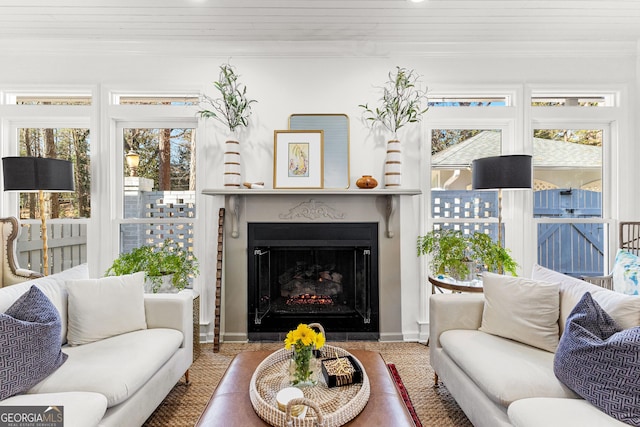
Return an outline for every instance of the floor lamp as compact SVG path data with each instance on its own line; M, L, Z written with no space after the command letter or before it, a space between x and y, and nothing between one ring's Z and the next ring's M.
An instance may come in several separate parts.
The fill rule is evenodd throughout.
M43 245L43 274L47 276L49 271L48 260L47 233L44 192L66 192L75 191L73 171L73 163L69 161L49 158L29 157L2 157L4 190L8 191L29 192L38 192L41 224L41 234Z
M507 155L482 158L473 160L472 165L472 190L498 190L498 245L502 248L502 189L532 189L532 157L529 155ZM498 270L503 270L501 265Z

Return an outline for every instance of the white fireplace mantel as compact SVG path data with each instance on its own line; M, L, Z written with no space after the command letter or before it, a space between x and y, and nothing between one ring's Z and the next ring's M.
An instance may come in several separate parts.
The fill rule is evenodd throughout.
M231 235L234 239L239 237L239 229L240 207L239 198L243 197L272 195L281 197L288 196L385 196L387 200L386 219L386 233L388 238L394 237L394 232L391 228L391 220L397 207L397 196L413 196L422 194L419 189L406 189L402 188L392 189L255 189L233 188L225 188L223 189L204 189L201 194L215 196L224 196L227 198L229 207L232 213L232 231Z

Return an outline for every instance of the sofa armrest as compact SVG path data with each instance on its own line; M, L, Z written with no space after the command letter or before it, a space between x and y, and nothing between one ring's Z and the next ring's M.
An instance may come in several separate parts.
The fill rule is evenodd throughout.
M193 340L193 298L191 293L185 291L173 294L144 294L146 320L148 328L166 328L179 330L183 333L184 339L182 347L191 347Z
M437 294L431 295L429 305L430 309L429 314L429 338L431 346L440 347L439 338L440 334L448 330L459 329L476 330L481 326L484 303L484 294L451 294Z

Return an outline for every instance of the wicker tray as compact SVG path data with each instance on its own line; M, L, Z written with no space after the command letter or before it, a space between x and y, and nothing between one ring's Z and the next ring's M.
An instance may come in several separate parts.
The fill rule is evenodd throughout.
M277 408L276 395L279 390L289 386L288 369L292 351L281 349L268 356L256 369L251 379L250 386L250 396L251 402L258 416L271 425L277 427L291 426L298 427L314 427L319 424L325 427L337 427L343 425L357 416L363 409L367 403L370 393L370 386L369 379L360 361L356 359L363 370L363 378L361 383L338 387L328 388L322 374L315 386L301 388L304 394L304 398L291 401L286 413ZM344 349L326 345L321 349L321 358L342 357L352 355ZM291 405L304 404L310 407L304 418L293 417L289 415ZM287 424L288 419L293 423Z

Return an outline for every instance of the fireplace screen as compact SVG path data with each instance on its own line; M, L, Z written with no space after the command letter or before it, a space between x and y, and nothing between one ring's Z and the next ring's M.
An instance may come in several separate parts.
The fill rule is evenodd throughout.
M293 328L300 322L321 322L328 331L348 333L378 332L377 259L377 224L284 224L267 224L249 224L249 338L252 339L252 332L281 333Z

